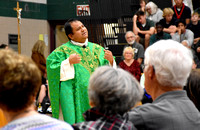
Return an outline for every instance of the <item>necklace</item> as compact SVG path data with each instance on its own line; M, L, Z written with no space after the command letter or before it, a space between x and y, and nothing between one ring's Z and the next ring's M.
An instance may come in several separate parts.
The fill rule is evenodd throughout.
M174 9L177 19L180 19L182 14L185 7L184 3L183 5L182 3L182 8L180 14L178 14L177 10L176 6L177 7L175 4Z

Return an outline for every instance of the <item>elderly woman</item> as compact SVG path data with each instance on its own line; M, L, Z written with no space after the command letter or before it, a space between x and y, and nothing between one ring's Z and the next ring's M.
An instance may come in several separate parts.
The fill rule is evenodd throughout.
M132 130L136 128L128 120L127 111L129 111L137 102L141 100L143 92L138 82L132 75L125 71L119 68L117 69L108 66L104 66L99 68L93 73L93 74L90 79L89 90L89 94L90 104L93 108L88 110L84 115L86 121L81 123L75 124L75 127L77 127L80 129L110 129L108 130L117 129L125 130L129 129Z
M68 130L72 129L71 126L64 122L59 121L48 116L42 115L35 111L35 101L36 95L39 89L41 81L41 76L40 72L38 68L33 61L29 58L18 54L10 50L0 50L0 86L0 109L2 109L8 122L8 124L2 128L2 130L35 129L68 129Z
M164 27L163 31L172 35L176 32L177 28L176 27L175 19L173 17L174 11L170 8L164 8L163 11L163 16L164 18L160 20L160 21Z
M145 79L145 83L144 83L147 93L151 95L153 102L134 108L129 114L130 120L134 123L135 127L139 129L158 130L170 130L177 129L175 130L189 129L196 130L200 128L200 114L196 107L188 97L185 91L183 91L183 87L186 83L192 68L192 54L190 50L178 42L171 40L160 40L147 48L145 52L145 61L144 59L145 66L144 71Z
M121 68L129 72L139 81L140 81L141 73L140 66L137 60L134 59L134 49L131 47L125 47L123 52L124 60L119 63L120 68Z
M188 91L187 92L187 94L190 99L195 105L200 112L200 95L199 97L200 93L200 81L199 83L200 79L200 69L194 69L190 74L189 78L188 78L186 86L185 85L184 90Z
M147 18L153 21L155 22L153 23L156 23L160 21L163 17L162 18L163 13L161 9L156 6L158 5L154 4L156 3L151 2L147 3L146 8L147 14Z

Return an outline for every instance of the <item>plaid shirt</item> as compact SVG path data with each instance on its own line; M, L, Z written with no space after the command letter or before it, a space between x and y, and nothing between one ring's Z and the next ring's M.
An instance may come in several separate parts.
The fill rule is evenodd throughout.
M126 113L122 116L118 114L114 115L109 115L109 116L104 113L104 114L99 112L99 111L94 108L93 108L91 109L90 109L83 114L85 118L85 120L87 121L75 124L74 123L74 127L75 129L88 130L121 130L137 130L132 123L128 121L128 114Z

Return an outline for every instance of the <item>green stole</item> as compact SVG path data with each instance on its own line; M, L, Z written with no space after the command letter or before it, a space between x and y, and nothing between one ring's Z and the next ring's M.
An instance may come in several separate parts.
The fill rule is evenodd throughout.
M48 56L47 61L47 71L48 79L50 94L52 110L52 114L54 118L59 118L59 104L60 102L63 114L63 116L65 121L71 124L84 121L82 114L91 107L89 105L88 92L88 87L90 75L94 72L96 67L100 66L105 65L109 63L108 60L104 59L104 48L96 44L88 42L88 44L86 48L74 45L70 42L70 41L65 44L61 46L56 49ZM60 68L62 61L66 60L70 55L75 53L78 54L81 58L81 62L78 64L74 64L75 74L74 79L72 79L65 81L61 81L60 83Z

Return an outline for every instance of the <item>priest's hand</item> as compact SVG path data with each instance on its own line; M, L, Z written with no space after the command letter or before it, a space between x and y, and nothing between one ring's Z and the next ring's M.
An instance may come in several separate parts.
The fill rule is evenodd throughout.
M111 51L109 50L104 50L105 53L104 58L108 60L109 61L112 66L113 64L113 55Z
M80 63L81 59L79 55L74 53L75 54L71 54L69 57L69 61L70 65L73 64L75 64Z

